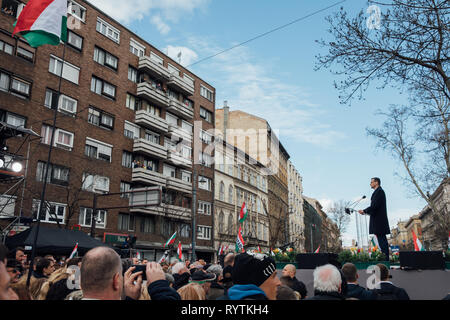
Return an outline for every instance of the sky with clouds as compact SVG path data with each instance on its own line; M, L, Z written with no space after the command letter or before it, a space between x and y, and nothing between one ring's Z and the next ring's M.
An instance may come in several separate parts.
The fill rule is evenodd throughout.
M225 99L232 110L238 109L267 119L272 128L280 131L280 140L289 153L292 161L302 176L305 195L318 199L326 209L335 201L342 200L353 201L365 194L369 198L356 207L360 209L368 206L372 191L369 186L370 177L379 176L386 192L389 218L392 227L401 219L405 220L422 209L425 204L421 199L415 198L393 173L403 169L389 155L375 149L375 141L366 136L365 128L379 126L383 120L374 113L379 109L386 109L390 104L406 102L406 97L392 87L380 91L374 87L367 91L363 101L354 101L351 106L339 104L339 93L334 89L333 81L340 80L326 70L314 71L315 55L326 52L315 41L321 39L329 39L325 17L342 6L352 13L368 9L364 0L349 0L340 5L305 19L288 27L228 51L224 51L256 36L339 2L331 1L286 0L282 2L263 0L230 1L196 0L130 0L126 1L110 0L89 0L95 5L123 23L130 29L159 49L178 61L177 55L181 52L181 63L216 88L216 108L221 108ZM353 216L343 243L347 245L356 237L355 222ZM223 51L225 52L210 59L202 60Z

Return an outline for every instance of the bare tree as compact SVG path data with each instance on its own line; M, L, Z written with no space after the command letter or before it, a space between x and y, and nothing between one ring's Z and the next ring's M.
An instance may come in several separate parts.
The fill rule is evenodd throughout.
M342 234L346 232L348 225L350 222L350 215L348 215L345 211L345 209L349 207L350 203L349 201L339 200L340 201L335 201L332 206L328 211L330 218L336 225L340 235L341 238Z

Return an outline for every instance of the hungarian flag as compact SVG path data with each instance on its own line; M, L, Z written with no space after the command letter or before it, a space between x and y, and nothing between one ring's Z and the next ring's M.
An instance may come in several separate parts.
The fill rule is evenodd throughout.
M371 244L373 248L379 248L379 243L376 235L374 235L371 239Z
M176 233L178 232L175 232L168 240L164 245L164 247L168 246L174 243L176 237Z
M13 35L19 34L23 36L32 47L38 47L46 44L55 45L59 45L61 40L65 42L67 41L67 0L30 0L21 12L15 24Z
M137 251L136 254L136 258L139 260L141 260L141 256L139 251Z
M248 215L247 207L245 203L246 202L244 202L241 208L239 218L239 222L242 223L245 221Z
M261 253L262 252L260 246L258 244L258 252Z
M158 262L158 264L160 264L166 261L167 257L168 259L167 252L165 252Z
M69 257L69 259L70 259L74 258L77 253L78 245L78 244L77 242L72 252Z
M224 247L222 244L219 248L218 256L219 254L219 256L223 254L224 252Z
M320 244L319 246L314 253L319 253L320 248Z
M183 259L182 250L182 246L180 241L177 249L178 258L181 262L183 260L182 257Z
M244 240L242 236L242 229L240 225L238 232L236 243L236 252L240 252L244 251L244 244L245 246Z
M415 251L425 251L425 250L420 241L416 235L412 229L412 231L413 239Z

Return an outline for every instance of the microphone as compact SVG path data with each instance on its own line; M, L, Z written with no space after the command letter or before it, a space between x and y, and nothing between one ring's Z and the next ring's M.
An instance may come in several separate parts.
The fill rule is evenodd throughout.
M350 208L345 208L345 213L349 215L353 212L357 211L353 208L356 204L357 204L362 200L366 198L366 197L364 194L361 198L352 203L349 207Z

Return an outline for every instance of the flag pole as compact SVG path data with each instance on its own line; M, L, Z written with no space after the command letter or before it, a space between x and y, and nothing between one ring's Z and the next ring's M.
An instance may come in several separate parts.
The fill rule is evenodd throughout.
M37 224L35 230L34 238L33 242L32 253L28 274L26 285L28 289L30 284L31 275L33 271L34 264L34 260L36 255L36 250L38 235L40 227L40 218L43 211L46 192L48 176L49 166L54 143L55 136L57 115L59 103L59 100L61 93L62 76L65 60L66 46L63 40L63 50L62 63L61 70L59 75L58 94L57 93L58 99L57 104L55 110L54 108L54 113L50 143L48 154L47 163L45 169L44 178L44 182L41 195L39 208L37 216Z

